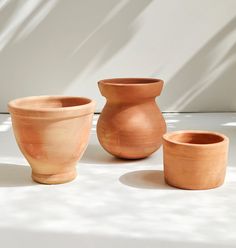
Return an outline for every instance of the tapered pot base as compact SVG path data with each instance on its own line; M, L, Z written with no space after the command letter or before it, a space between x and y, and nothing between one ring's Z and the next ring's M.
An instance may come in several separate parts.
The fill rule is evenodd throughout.
M32 172L32 178L35 182L43 184L61 184L69 182L75 179L77 175L76 169L65 173L51 174L39 174Z
M9 102L8 107L11 114L12 124L17 143L21 151L30 165L32 170L32 179L36 182L44 184L59 184L71 181L76 177L76 166L83 154L87 146L92 123L92 119L95 107L95 102L90 99L82 97L62 96L35 96L17 99Z

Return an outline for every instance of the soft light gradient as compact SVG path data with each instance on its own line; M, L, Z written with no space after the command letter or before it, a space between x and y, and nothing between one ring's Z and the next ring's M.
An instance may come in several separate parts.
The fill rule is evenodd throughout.
M7 111L6 103L11 99L30 95L53 94L63 94L92 97L98 102L97 111L101 111L104 101L98 90L97 81L104 78L117 77L156 77L165 80L165 88L159 100L160 107L164 111L236 111L236 85L235 81L236 75L236 0L102 0L96 1L90 0L0 0L0 111Z

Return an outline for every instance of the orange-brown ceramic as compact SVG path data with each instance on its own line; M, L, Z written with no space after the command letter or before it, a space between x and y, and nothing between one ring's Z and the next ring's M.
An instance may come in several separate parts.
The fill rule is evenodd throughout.
M55 96L37 96L33 97L28 97L14 100L9 103L9 110L11 114L13 127L16 140L20 149L28 161L32 168L32 177L34 181L46 184L55 184L67 182L73 180L76 176L76 165L86 148L88 141L95 104L92 100L85 98L77 97Z
M166 182L171 185L179 188L188 189L194 189L198 190L203 189L208 189L217 187L223 184L225 176L226 170L228 151L228 147L229 141L227 137L219 133L204 131L195 131L191 130L189 131L180 131L168 133L163 136L164 162L164 174Z
M116 79L110 79L102 80L98 83L101 94L106 97L107 101L98 121L97 128L97 133L100 143L106 151L117 157L129 159L138 159L147 157L158 149L162 143L162 136L166 131L166 126L165 121L156 103L155 98L160 95L163 85L163 81L159 79L141 78L118 78Z

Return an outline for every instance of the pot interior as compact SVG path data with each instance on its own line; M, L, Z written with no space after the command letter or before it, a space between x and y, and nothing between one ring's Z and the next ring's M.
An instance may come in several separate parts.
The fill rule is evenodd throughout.
M168 138L170 139L168 140L175 142L189 144L212 144L221 142L225 139L221 136L216 134L210 133L199 133L189 132L187 133L180 133L174 134Z
M19 108L32 109L38 109L57 108L63 108L77 106L83 105L87 104L91 102L91 100L86 98L72 97L52 97L48 96L50 97L40 97L30 98L20 99L15 101L15 105Z

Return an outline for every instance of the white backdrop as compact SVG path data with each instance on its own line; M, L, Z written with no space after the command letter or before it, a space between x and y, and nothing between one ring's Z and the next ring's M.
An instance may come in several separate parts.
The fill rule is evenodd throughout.
M65 94L87 96L96 99L98 103L97 111L101 110L105 100L100 96L97 86L98 79L113 77L155 77L164 79L165 87L159 101L160 106L163 111L236 111L236 0L94 0L0 0L0 111L7 111L6 104L11 99L24 96L46 94Z

